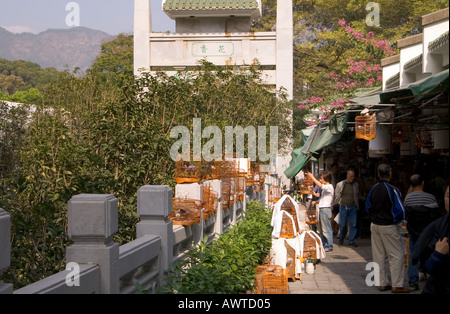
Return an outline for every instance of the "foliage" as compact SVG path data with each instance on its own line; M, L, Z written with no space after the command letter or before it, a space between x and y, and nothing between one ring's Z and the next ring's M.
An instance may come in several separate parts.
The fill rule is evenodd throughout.
M43 69L37 64L32 62L20 60L14 61L10 61L0 58L0 93L11 95L19 91L27 91L33 88L38 88L38 89L46 84L55 80L58 74L57 70L53 68L47 68Z
M272 227L270 226L271 212L258 202L248 202L245 218L229 231L219 236L217 240L206 246L205 241L191 249L184 260L176 264L168 278L169 284L163 287L160 292L186 294L230 294L243 293L254 288L255 268L262 263L264 259L269 253L271 246L271 237Z

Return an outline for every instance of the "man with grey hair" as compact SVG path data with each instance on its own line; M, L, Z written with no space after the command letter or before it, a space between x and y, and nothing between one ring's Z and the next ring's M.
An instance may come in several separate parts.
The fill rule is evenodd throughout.
M404 221L405 214L400 191L395 187L388 183L392 177L392 170L390 166L386 164L382 164L378 166L377 172L380 181L372 188L368 194L366 202L366 209L369 214L371 221L371 240L373 260L378 264L380 272L380 291L392 290L393 293L409 293L411 290L403 287L405 278L404 263L405 250L400 231L402 219ZM392 285L389 284L385 262L386 256L388 259Z

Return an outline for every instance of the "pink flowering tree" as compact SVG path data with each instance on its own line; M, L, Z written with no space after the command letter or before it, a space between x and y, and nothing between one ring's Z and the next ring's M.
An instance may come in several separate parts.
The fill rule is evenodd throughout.
M347 67L342 73L329 73L327 78L334 82L335 92L331 97L322 98L317 96L313 96L302 103L297 108L301 110L306 110L310 111L315 110L320 112L319 118L313 118L309 114L309 119L305 121L308 125L312 125L316 123L329 118L335 113L346 108L348 101L353 95L356 89L361 88L368 88L380 86L382 79L381 59L395 54L396 52L390 48L389 43L385 40L379 40L375 38L373 32L369 32L366 34L357 31L346 23L344 19L340 19L339 24L340 28L344 35L356 48L367 52L367 57L363 60L346 59Z

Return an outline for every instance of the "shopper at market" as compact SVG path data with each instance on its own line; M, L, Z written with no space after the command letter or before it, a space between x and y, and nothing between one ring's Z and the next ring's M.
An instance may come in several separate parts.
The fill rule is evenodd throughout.
M408 273L409 285L412 291L415 291L419 289L418 283L419 281L419 276L418 263L412 263L412 257L417 240L424 229L432 222L442 216L440 208L434 195L424 192L424 179L422 175L418 174L413 174L410 178L410 183L413 191L407 195L404 202L405 210L405 216L407 223L407 228L409 236L409 242L410 258L408 268Z
M341 181L337 184L335 189L334 204L339 204L339 244L343 244L347 231L347 219L349 226L349 237L348 242L350 246L358 247L354 241L356 233L357 211L359 207L359 186L355 179L355 172L351 167L347 171L347 178Z
M366 209L371 220L371 238L372 254L374 262L378 264L380 275L380 291L392 290L393 293L409 293L410 289L404 288L404 262L405 250L400 231L400 225L405 215L400 190L389 183L392 177L392 170L390 166L386 164L380 164L377 169L378 176L380 180L368 193L366 204ZM392 285L389 284L387 271L385 263L386 257L388 258L390 275L392 281Z
M334 189L331 183L331 173L326 171L321 173L318 181L311 172L306 173L322 191L319 198L319 225L320 235L322 239L323 246L326 252L329 252L333 250L333 233L331 224L333 199L334 195Z
M450 268L449 245L450 234L449 231L449 185L447 184L445 189L444 202L447 214L431 223L421 234L417 242L412 258L413 262L416 263L419 261L420 268L428 274L428 279L422 291L423 294L450 294Z

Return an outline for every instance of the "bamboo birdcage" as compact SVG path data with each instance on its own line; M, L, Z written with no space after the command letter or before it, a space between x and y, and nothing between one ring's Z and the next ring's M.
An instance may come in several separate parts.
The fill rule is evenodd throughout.
M286 267L285 269L286 275L288 279L292 279L294 282L296 279L296 274L295 270L296 258L297 258L295 250L285 241L286 255Z
M204 183L202 189L202 193L203 197L202 201L203 201L204 214L205 216L209 216L217 211L218 201L218 193L215 191L211 189L211 185Z
M306 222L308 225L317 224L318 222L319 217L318 217L316 208L317 207L313 206L311 208L306 211L306 215L307 219Z
M318 255L317 248L317 242L321 243L320 242L320 238L317 238L317 236L309 232L306 232L304 239L303 246L303 258L306 259L317 259Z
M391 139L393 143L405 143L409 141L410 126L406 125L393 125L392 128L392 137Z
M235 177L236 189L235 187L237 199L239 201L244 201L245 195L245 188L246 186L245 181L245 177L237 177L236 179Z
M421 148L433 148L434 144L432 133L427 127L419 127L415 132L415 145Z
M201 161L189 161L179 160L175 162L175 180L177 184L188 183L200 183L202 176L202 168L201 170L202 165Z
M289 239L295 238L296 234L294 227L295 226L295 222L293 222L291 218L287 215L283 214L282 219L281 227L280 232L280 238Z
M260 182L260 164L255 162L251 162L250 166L250 170L246 183L246 185L252 185L259 184Z
M275 203L280 199L281 195L281 190L279 186L275 186L273 185L269 187L268 201L274 203Z
M202 200L191 199L182 197L173 197L172 200L172 212L168 218L172 221L174 225L191 225L199 222L200 220L202 209Z
M227 180L223 180L222 183L222 198L223 208L225 211L229 207L233 205L232 198L233 198L232 191L231 179L230 178Z
M306 177L300 182L300 194L313 194L314 187L314 183L313 179L308 176L304 176Z
M224 165L225 161L219 160L214 160L211 165L211 178L214 179L221 179L222 175L222 167L224 167Z
M276 265L261 265L256 268L255 287L255 294L288 294L288 281L285 270L283 267Z
M357 139L361 139L370 140L375 138L376 136L376 114L369 115L368 113L364 113L359 116L355 117L355 138Z
M297 231L301 230L299 228L297 212L294 205L290 199L291 198L286 198L282 204L281 205L281 210L285 210L288 213L293 217L296 229Z

